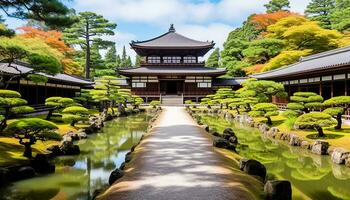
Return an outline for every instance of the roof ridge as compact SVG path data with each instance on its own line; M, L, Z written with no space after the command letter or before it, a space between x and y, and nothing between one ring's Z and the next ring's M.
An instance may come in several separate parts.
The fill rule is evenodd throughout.
M344 47L338 48L323 52L311 55L305 57L301 57L300 61L302 62L310 60L319 58L327 56L336 54L341 53L345 51L350 51L350 46L346 46Z

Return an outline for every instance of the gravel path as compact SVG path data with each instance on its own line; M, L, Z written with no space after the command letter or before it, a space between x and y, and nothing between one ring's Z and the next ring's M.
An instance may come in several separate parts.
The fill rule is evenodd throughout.
M242 173L238 170L232 170L232 166L225 164L223 155L218 153L213 149L211 140L186 112L184 108L176 107L166 107L161 114L157 124L152 130L151 134L145 138L135 151L133 159L127 166L126 175L119 180L102 195L99 199L110 200L181 200L222 200L235 199L239 200L250 199L255 199L255 195L252 194L250 189L255 182L248 176Z

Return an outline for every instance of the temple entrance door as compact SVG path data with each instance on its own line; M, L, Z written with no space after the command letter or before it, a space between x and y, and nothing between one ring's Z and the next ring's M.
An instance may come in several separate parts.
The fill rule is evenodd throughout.
M168 81L161 81L161 85L160 86L162 94L166 94L173 95L181 94L183 91L183 81L170 81L166 80Z

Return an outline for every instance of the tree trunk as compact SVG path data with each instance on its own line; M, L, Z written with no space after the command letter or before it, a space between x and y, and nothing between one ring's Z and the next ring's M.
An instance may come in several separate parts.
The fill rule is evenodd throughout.
M46 120L50 120L50 118L51 118L53 113L53 109L49 110L47 117L46 115Z
M250 104L247 104L247 105L246 109L247 107L247 112L250 112L251 111L251 107Z
M23 156L28 158L32 158L32 153L31 144L28 142L27 142L23 144L25 148L24 151Z
M236 108L237 114L240 114L239 108Z
M318 132L319 137L323 137L326 135L324 135L322 127L318 126L320 125L315 125L314 127Z
M337 124L335 127L335 129L339 129L338 130L342 128L342 114L339 114L336 116Z
M90 79L90 46L89 29L89 23L87 19L86 26L86 38L85 36L86 42L86 53L85 70L85 75L86 79Z
M6 107L5 110L4 119L1 121L0 126L0 130L3 131L7 126L7 120L9 117L10 111L10 107Z
M272 125L272 121L270 117L266 117L267 119L267 125L271 126Z
M74 127L77 122L77 120L72 120L71 124L70 125Z

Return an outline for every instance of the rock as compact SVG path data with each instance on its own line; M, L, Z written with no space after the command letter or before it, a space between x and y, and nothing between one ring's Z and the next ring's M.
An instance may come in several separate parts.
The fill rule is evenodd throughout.
M235 134L231 128L226 128L223 132L223 138L226 138L224 139L229 140L229 138L233 136L236 137Z
M305 141L302 141L300 146L302 147L300 148L306 149L310 149L310 143L309 142L304 140Z
M67 137L68 142L70 138L70 141L75 141L80 139L77 133L76 133L72 131L71 131L69 132L65 135L63 136L63 140L65 140L64 136L65 137Z
M97 199L98 195L100 195L103 191L103 189L98 189L94 190L92 197L92 200L93 200Z
M236 136L232 136L229 138L229 142L236 145L237 143L238 145L238 138Z
M17 172L16 176L18 179L19 180L27 179L29 178L33 178L35 175L35 171L32 167L28 166L24 166L24 167L19 168Z
M68 141L69 142L73 141L73 139L69 134L68 136L69 132L68 134L64 135L63 134L62 141Z
M350 157L348 157L345 162L345 166L350 167Z
M0 168L0 187L7 185L9 182L9 175L10 171L8 169L4 168Z
M80 139L86 139L87 137L87 133L86 135L85 131L81 131L83 132L78 132L77 135L79 138Z
M265 124L260 124L259 126L259 130L263 133L265 133L269 131L269 127Z
M289 144L292 146L300 146L301 145L301 141L298 135L291 134L290 137Z
M89 127L85 128L85 130L84 130L87 135L92 134L98 131L98 127L97 127L96 123L91 124Z
M47 155L43 154L37 154L35 158L30 161L30 164L37 173L47 174L50 173L54 173L55 171L55 165L51 164L48 160L48 159Z
M242 170L243 172L243 170L245 166L245 165L249 159L243 158L244 159L240 159L240 163L239 164L240 170Z
M228 140L225 139L220 137L214 137L213 140L213 146L220 148L226 148L230 145L229 144Z
M114 169L116 170L112 171L109 177L109 185L112 185L114 182L122 177L123 177L124 173L123 171L119 169Z
M229 146L228 144L227 149L232 151L236 152L236 145L231 143L229 143Z
M124 170L126 165L126 163L124 162L120 165L119 169L122 170Z
M335 148L332 154L331 153L331 158L332 162L336 163L337 164L345 164L345 160L350 156L350 151L347 150L342 148Z
M318 140L317 139L313 145L312 146L312 150L311 148L312 153L318 154L321 155L327 155L327 151L329 146L329 143L324 141Z
M265 199L268 200L291 200L292 198L292 191L291 184L289 181L285 180L279 180L277 181L267 181L264 187Z
M128 152L125 156L125 163L127 163L131 161L132 160L132 156L131 152Z
M50 146L50 147L46 149L51 152L51 155L56 156L58 156L62 154L62 153L59 146L57 145L52 145L54 146Z
M59 147L62 153L62 154L67 155L76 155L80 154L80 149L78 145L73 145L75 144L71 141L62 141Z
M270 130L265 133L268 137L270 137L275 138L276 134L281 131L276 127L272 127Z
M259 162L255 160L249 159L251 160L246 161L245 165L244 166L243 171L250 175L252 175L256 176L261 177L263 181L265 180L266 176L266 169L264 165Z
M216 137L221 137L221 135L217 132L213 132L212 135Z

